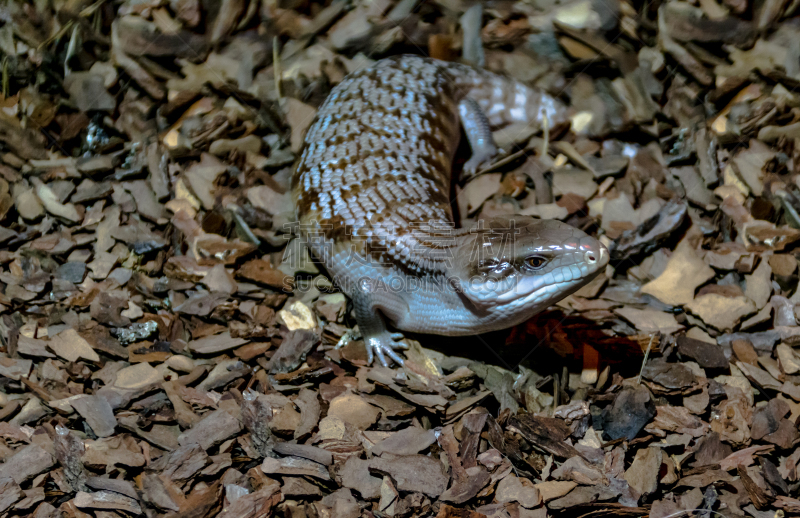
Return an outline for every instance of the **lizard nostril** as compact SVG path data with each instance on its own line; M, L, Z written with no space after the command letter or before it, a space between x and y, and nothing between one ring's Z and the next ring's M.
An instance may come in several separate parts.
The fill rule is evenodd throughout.
M597 260L596 255L593 253L595 252L588 252L586 255L586 259L591 263L595 263Z

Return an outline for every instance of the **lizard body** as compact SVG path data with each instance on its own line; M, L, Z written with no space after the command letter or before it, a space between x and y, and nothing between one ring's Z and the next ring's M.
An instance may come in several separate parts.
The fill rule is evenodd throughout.
M473 229L455 229L450 201L451 165L463 126L474 153L463 169L473 172L496 153L490 130L515 122L541 123L546 116L551 127L565 119L565 108L551 96L495 74L461 65L409 55L385 59L351 74L332 90L305 136L304 147L291 181L301 235L313 254L321 260L341 290L353 300L360 330L368 348L371 363L374 352L385 365L385 354L402 363L394 349L403 345L386 329L385 317L399 330L452 336L476 334L509 327L524 321L584 285L609 262L605 246L583 232L561 222L518 216L486 220Z

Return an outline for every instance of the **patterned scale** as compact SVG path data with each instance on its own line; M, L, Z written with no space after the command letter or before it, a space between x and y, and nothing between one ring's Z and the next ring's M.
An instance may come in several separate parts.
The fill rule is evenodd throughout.
M513 122L530 121L540 125L542 116L563 119L561 111L549 96L500 76L461 65L413 56L402 56L383 60L351 74L335 87L319 111L305 138L305 147L297 166L293 183L298 218L305 233L320 233L335 246L355 246L358 253L415 275L441 274L454 236L449 195L450 174L453 156L459 140L458 101L467 96L476 101L494 128ZM330 265L330 248L320 244L311 248L337 276L336 265Z

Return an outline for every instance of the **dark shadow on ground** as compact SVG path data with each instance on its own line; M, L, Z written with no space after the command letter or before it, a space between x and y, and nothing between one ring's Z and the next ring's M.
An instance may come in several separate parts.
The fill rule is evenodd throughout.
M565 365L571 373L580 373L583 366L583 345L588 344L600 353L600 371L607 365L612 365L612 371L626 377L638 375L643 354L638 342L626 337L613 336L610 332L604 332L598 322L579 316L568 316L559 310L550 310L535 316L526 322L510 329L478 335L453 337L406 333L407 337L418 341L425 347L450 356L458 356L515 371L520 364L544 376L562 373Z

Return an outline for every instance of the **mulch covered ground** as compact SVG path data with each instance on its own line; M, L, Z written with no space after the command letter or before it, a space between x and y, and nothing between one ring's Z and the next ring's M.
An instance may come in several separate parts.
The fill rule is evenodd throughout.
M547 516L754 517L800 516L800 342L797 244L800 238L800 1L713 0L648 2L621 0L422 1L186 0L55 0L24 3L6 0L0 14L0 517L332 517L543 518ZM348 301L293 240L289 176L304 132L329 90L349 72L382 57L409 52L478 64L551 92L573 107L568 128L507 127L494 135L504 151L495 164L455 187L457 208L465 226L482 217L515 213L559 219L600 237L612 252L612 263L598 279L521 327L478 337L409 336L406 368L367 366L363 342L346 339L355 324ZM455 168L469 156L465 146Z

